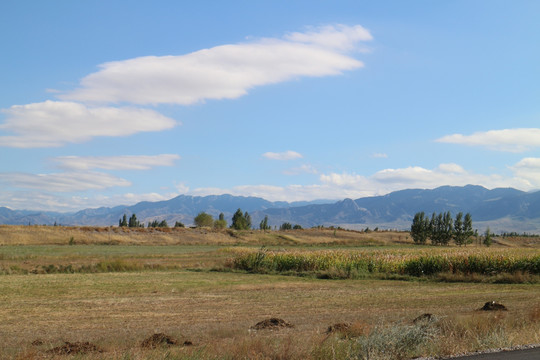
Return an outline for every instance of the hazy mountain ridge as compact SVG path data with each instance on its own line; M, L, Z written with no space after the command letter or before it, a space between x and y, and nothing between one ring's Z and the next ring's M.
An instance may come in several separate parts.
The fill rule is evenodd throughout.
M267 215L272 226L278 226L284 222L288 222L308 227L319 225L335 225L359 228L363 226L406 229L416 212L423 211L427 214L450 211L454 214L460 211L472 214L475 227L489 226L495 231L540 232L540 192L529 193L510 188L500 188L489 190L480 186L468 185L463 187L445 186L429 190L415 189L400 190L386 195L355 199L346 199L331 203L323 201L289 203L285 202L272 202L261 198L226 195L198 196L181 195L169 200L154 202L141 202L131 206L120 206L109 208L86 209L75 213L63 213L28 211L16 211L0 207L0 224L47 224L80 225L116 225L123 214L136 214L138 219L145 223L154 219L165 220L172 226L176 220L190 225L197 214L203 210L216 218L222 211L228 221L238 208L251 213L254 228Z

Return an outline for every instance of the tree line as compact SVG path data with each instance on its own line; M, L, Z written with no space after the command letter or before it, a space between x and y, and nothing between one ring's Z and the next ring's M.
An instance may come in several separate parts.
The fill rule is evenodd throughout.
M410 232L411 236L416 244L426 244L429 239L433 245L448 245L452 239L459 246L472 243L472 236L476 234L472 226L472 217L469 212L464 216L462 212L458 212L454 220L450 212L438 213L440 214L433 213L431 217L426 216L424 212L417 212L413 219Z
M429 239L433 245L448 245L453 239L455 244L460 246L469 244L473 242L473 236L478 239L478 230L473 230L472 221L472 217L470 213L464 215L460 211L453 220L450 212L446 212L437 214L434 212L430 218L423 212L417 212L414 217L411 226L410 233L415 244L426 244ZM489 247L493 242L493 234L488 226L482 237L482 243Z
M214 219L212 215L203 211L198 213L193 222L196 227L207 227L217 229L226 229L228 224L223 213L219 214L218 219ZM247 211L243 212L240 208L233 214L231 224L228 228L236 230L248 230L253 228L252 220L250 215ZM136 214L132 214L129 219L125 213L119 221L119 227L144 227L144 223L142 223L137 219ZM147 224L147 228L160 227L168 227L166 220L155 220ZM280 230L303 229L299 224L293 225L285 221L280 227ZM268 216L267 216L259 223L259 229L263 231L271 230L271 227L268 223ZM183 223L177 221L174 227L185 227Z
M136 214L132 214L128 220L127 216L125 213L119 221L119 227L140 228L145 228L144 223L141 223L137 218ZM155 220L147 223L147 228L165 228L169 227L169 226L166 220L158 221L160 220ZM185 227L183 223L176 221L174 227Z

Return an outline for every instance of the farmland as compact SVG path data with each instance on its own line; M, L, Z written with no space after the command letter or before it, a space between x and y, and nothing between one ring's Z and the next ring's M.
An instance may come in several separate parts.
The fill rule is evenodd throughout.
M122 231L116 228L23 227L1 226L0 234L0 296L3 305L0 309L0 337L3 341L0 359L66 358L58 349L65 343L93 344L75 356L86 359L193 359L280 358L285 359L368 358L410 358L423 355L446 355L481 349L540 343L540 290L535 265L540 252L536 239L499 239L492 248L470 246L466 248L414 246L406 233L386 232L362 233L324 229L283 232L218 232L196 229L168 229L164 231ZM491 261L488 273L446 268L435 274L405 273L405 262L424 258L449 259L455 264L472 256ZM177 343L151 348L142 346L143 340L156 333L168 334ZM269 318L281 318L293 326L271 329L253 329L256 323ZM504 304L509 311L489 312L477 311L489 300ZM255 268L236 266L250 256L260 260ZM433 315L433 320L416 326L411 320L428 313ZM360 261L366 258L377 266L369 271ZM310 264L317 261L330 264L321 268L299 264ZM346 324L333 333L326 330L335 324ZM378 348L380 341L386 341L386 356ZM358 265L348 265L347 259L357 261Z

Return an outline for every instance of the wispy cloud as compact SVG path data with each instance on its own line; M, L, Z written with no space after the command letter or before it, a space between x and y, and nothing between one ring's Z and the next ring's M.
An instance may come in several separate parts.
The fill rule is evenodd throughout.
M142 201L157 201L168 200L177 195L176 193L144 193L140 194L130 193L124 193L107 196L102 194L89 197L85 196L71 195L67 193L55 193L31 190L26 191L21 190L17 191L6 191L0 192L0 203L6 204L15 209L23 209L43 211L51 211L70 212L88 208L95 208L104 206L113 207L121 205L132 205Z
M283 174L288 175L311 174L317 174L318 172L316 168L311 165L307 164L305 164L298 167L296 167L283 171Z
M312 28L305 32L294 32L285 36L285 39L294 42L304 43L322 46L328 48L333 48L345 51L349 50L353 50L358 42L374 40L371 34L367 29L359 25L353 26L338 25L334 26L324 26L317 28Z
M93 107L88 107L82 104L71 102L45 101L45 102L22 105L16 105L2 111L7 115L6 121L0 125L0 131L6 131L14 135L0 135L0 146L23 148L59 147L68 143L81 143L98 136L126 136L141 132L160 131L174 127L177 123L172 119L164 116L153 110L135 108Z
M68 173L34 174L24 173L0 173L0 182L10 187L22 189L37 189L42 191L55 192L74 192L90 190L100 190L118 186L123 187L132 185L129 181L109 174L98 172L70 172Z
M517 128L515 129L492 130L484 132L476 132L471 135L455 134L445 136L436 140L437 142L448 143L472 146L482 146L492 150L511 152L523 152L540 146L540 128Z
M388 155L385 153L373 153L372 156L374 158L388 158Z
M268 159L275 160L289 160L298 159L303 157L300 153L293 151L289 150L284 152L279 153L273 152L267 152L261 155L264 157Z
M175 154L162 154L153 156L139 155L109 156L98 157L90 156L91 157L71 156L58 157L51 160L56 161L61 169L72 170L82 171L94 169L119 170L147 170L159 166L173 166L176 160L180 159L180 156Z
M105 103L159 104L163 103L187 105L210 99L234 99L244 95L254 87L287 81L301 77L317 77L341 74L345 71L357 69L363 66L362 62L346 54L356 48L359 42L372 40L370 32L360 26L337 25L317 28L304 33L292 33L281 39L267 38L247 43L224 45L176 56L148 56L100 64L100 70L81 79L79 88L59 96L62 100Z

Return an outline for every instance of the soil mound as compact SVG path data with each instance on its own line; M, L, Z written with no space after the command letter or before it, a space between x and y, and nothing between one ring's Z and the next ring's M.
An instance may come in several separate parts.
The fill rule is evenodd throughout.
M329 326L326 332L327 334L339 332L345 332L349 330L350 330L352 325L349 323L336 323L336 324Z
M428 323L432 322L436 320L436 318L433 314L427 313L426 313L419 316L412 321L414 323L412 324L424 323Z
M287 322L282 319L276 318L271 318L262 321L251 327L251 329L257 330L268 329L290 328L291 328L295 326Z
M50 353L59 355L78 354L83 354L91 352L104 352L94 344L87 342L77 342L71 343L66 341L65 344L61 346L56 347L47 351Z
M153 349L161 346L165 346L176 345L178 342L174 339L167 335L162 333L156 333L146 339L142 341L141 346L143 348Z
M486 302L482 308L478 310L485 311L508 311L508 309L502 304L498 303L494 301L489 301L491 302Z

